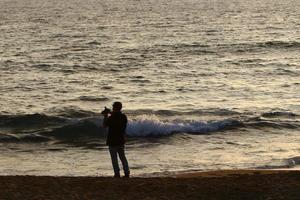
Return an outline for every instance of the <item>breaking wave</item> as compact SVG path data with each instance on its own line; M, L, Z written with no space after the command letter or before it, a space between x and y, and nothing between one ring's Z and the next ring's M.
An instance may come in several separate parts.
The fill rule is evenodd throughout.
M207 122L197 121L178 121L165 122L158 119L148 118L130 121L129 120L128 126L126 132L129 137L151 137L168 136L177 133L203 134L207 134L228 129L232 129L237 127L242 124L236 120L227 120ZM68 141L88 139L99 139L106 135L106 130L101 127L102 120L97 118L86 118L72 123L66 124L60 127L40 129L36 130L32 133L24 132L21 134L0 134L0 141L5 142L31 142L40 142L53 140Z
M144 137L151 136L161 136L168 135L181 132L195 134L205 134L219 131L227 129L232 129L237 127L242 124L237 120L229 120L231 119L225 120L208 122L196 121L175 121L167 122L161 121L158 119L144 118L135 121L131 121L128 125L127 130L127 134L130 136Z
M270 112L264 113L257 117L242 117L240 113L224 110L197 110L188 112L184 112L163 110L159 111L138 110L128 112L130 120L126 130L128 137L136 138L143 137L160 137L169 136L173 134L187 133L188 134L211 134L227 130L237 129L241 127L255 129L259 128L294 129L300 128L300 124L297 114L289 112ZM0 115L0 142L36 142L59 141L98 140L103 140L107 130L101 127L102 121L102 117L96 113L84 111L78 111L70 109L62 115L59 110L55 110L56 116L41 114L11 115ZM226 119L211 120L207 121L201 120L194 120L186 119L183 115L211 114L213 113ZM132 117L131 113L138 113L138 116Z

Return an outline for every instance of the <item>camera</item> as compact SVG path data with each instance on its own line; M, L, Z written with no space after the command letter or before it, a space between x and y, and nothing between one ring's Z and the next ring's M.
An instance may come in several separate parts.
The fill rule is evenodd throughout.
M106 115L110 114L111 112L111 110L109 108L105 107L103 111L102 110L101 114Z

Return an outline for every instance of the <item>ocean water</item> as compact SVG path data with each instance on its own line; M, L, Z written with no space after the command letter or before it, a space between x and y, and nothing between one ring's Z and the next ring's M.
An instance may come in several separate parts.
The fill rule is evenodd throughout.
M258 168L299 168L300 158L300 1L293 0L121 0L0 0L0 175L26 175L106 176L112 174L110 159L105 142L106 130L101 127L102 118L100 113L104 106L110 106L115 101L122 101L129 120L127 131L127 154L133 176L171 173L175 171Z

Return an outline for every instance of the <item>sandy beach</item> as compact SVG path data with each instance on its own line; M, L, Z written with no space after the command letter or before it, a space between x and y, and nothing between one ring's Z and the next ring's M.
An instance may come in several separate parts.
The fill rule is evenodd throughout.
M201 172L182 173L169 177L155 177L149 178L135 177L128 179L115 179L107 177L60 177L38 176L0 176L0 200L25 199L31 200L38 199L49 199L53 200L66 199L70 200L75 199L124 199L143 199L148 200L161 199L165 200L169 199L180 200L184 199L188 200L193 199L247 199L251 200L258 199L299 199L300 195L300 171L290 170L225 170L221 171Z

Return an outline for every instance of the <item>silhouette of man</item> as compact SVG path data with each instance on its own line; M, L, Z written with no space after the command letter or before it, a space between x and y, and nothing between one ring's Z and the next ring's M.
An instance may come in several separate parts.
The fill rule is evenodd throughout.
M110 114L107 112L102 113L104 117L103 124L104 128L108 127L108 132L106 144L109 146L109 150L111 157L112 164L114 171L114 177L118 178L119 176L120 178L120 170L118 162L118 155L122 163L125 176L123 177L129 178L130 173L129 169L128 162L125 155L125 132L127 124L127 119L126 115L121 112L122 107L122 103L120 102L114 102L113 105L113 110Z

